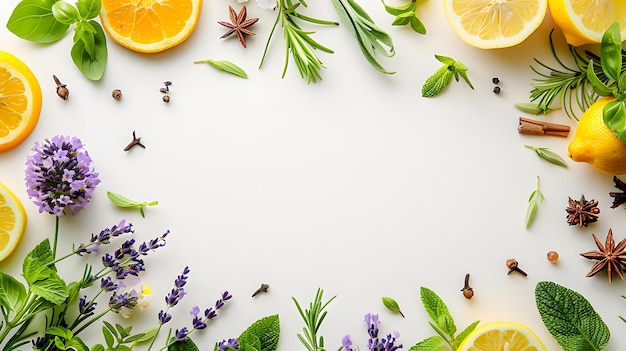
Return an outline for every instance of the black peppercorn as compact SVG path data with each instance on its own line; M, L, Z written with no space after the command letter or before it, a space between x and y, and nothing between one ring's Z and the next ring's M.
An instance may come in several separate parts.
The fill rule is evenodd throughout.
M494 87L493 91L495 94L499 94L501 92L501 88L499 86L495 86L497 87Z
M499 78L496 77L492 78L493 85L494 84L498 84L499 82Z

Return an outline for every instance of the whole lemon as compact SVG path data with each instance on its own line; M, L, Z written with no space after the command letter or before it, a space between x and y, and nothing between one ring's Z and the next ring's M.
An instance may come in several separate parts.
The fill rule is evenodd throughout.
M603 118L603 109L606 104L615 100L613 97L604 97L593 104L584 112L579 121L574 137L568 147L568 155L573 161L580 162L587 162L596 169L604 173L612 175L626 174L626 143L614 134L605 124Z

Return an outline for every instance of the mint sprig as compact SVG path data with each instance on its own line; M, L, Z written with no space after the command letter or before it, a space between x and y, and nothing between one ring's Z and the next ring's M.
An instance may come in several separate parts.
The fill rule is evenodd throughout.
M400 26L409 24L412 29L416 32L420 34L426 34L426 29L422 21L420 20L418 12L417 5L415 0L410 1L408 4L397 6L392 6L387 4L382 0L383 4L387 13L396 17L392 23L393 26Z
M479 319L468 326L460 333L456 336L457 328L453 318L443 300L433 291L425 287L420 287L420 293L421 301L427 313L432 321L429 322L430 325L439 336L432 336L419 342L409 349L412 351L440 351L445 344L449 345L453 351L456 351L461 343L476 327L480 323Z
M463 78L470 87L470 88L474 89L466 73L469 69L462 63L450 57L439 55L435 55L435 58L443 64L437 71L426 80L422 87L422 97L433 97L439 94L448 86L452 79L453 76L458 83L459 80L459 76Z
M535 293L536 305L545 326L561 347L566 351L599 351L606 347L610 338L610 331L601 318L588 301L578 292L549 281L542 281L536 284Z
M101 0L78 0L75 7L64 0L22 0L14 9L6 25L7 29L20 38L38 43L45 44L56 42L65 36L71 25L75 25L71 55L74 64L84 76L91 80L100 80L104 73L108 55L105 33L99 23L93 20L99 14L101 7Z

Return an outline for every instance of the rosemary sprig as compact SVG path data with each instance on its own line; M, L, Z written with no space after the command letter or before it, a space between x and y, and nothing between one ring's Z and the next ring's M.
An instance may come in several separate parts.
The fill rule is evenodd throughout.
M296 19L316 24L329 25L338 25L337 22L323 20L306 16L295 10L301 5L307 7L305 0L277 0L276 5L278 12L277 16L267 41L259 67L259 70L262 67L268 50L271 39L279 23L280 23L283 29L285 44L285 60L282 78L285 76L288 66L290 53L295 63L302 78L307 80L307 84L311 82L315 83L322 78L320 73L321 69L325 67L314 51L316 49L329 53L334 51L322 45L311 37L312 32L303 30L296 21Z
M323 296L323 290L318 287L314 300L309 305L309 309L303 310L297 300L292 297L300 315L305 323L306 327L303 327L303 334L297 334L298 338L308 351L325 351L324 344L324 340L323 336L318 336L319 329L327 313L324 309L337 296L334 296L324 303L322 302Z
M548 37L552 54L560 66L556 68L548 65L534 57L534 61L543 68L548 69L547 74L532 66L529 67L540 77L533 79L532 88L530 92L530 102L536 102L536 110L542 114L546 114L552 110L558 108L555 103L556 98L567 116L577 120L576 107L579 111L584 111L599 98L598 94L594 91L587 75L590 60L599 62L599 56L588 50L581 54L574 46L568 45L575 67L568 66L557 55L552 37L553 29ZM599 80L605 83L609 80L600 67L592 67Z

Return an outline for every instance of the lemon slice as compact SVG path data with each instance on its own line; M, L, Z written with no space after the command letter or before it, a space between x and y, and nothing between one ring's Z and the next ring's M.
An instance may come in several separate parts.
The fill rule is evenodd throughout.
M6 187L0 182L0 262L12 253L21 239L25 230L27 218L24 208L19 199Z
M42 94L40 86L35 76L26 64L12 54L6 52L0 51L0 152L9 150L14 148L22 142L32 131L35 127L38 121L42 105Z
M541 340L529 328L522 324L513 322L493 322L478 327L467 336L458 348L458 351L548 351Z
M505 1L481 0L444 0L444 10L449 23L457 34L464 42L479 48L488 49L509 47L519 44L533 33L543 21L547 11L547 0L509 0Z
M588 44L600 43L604 33L613 22L620 22L621 34L622 39L626 37L626 1L622 0L549 0L548 5L555 24L562 30L566 40L570 45L577 46Z

